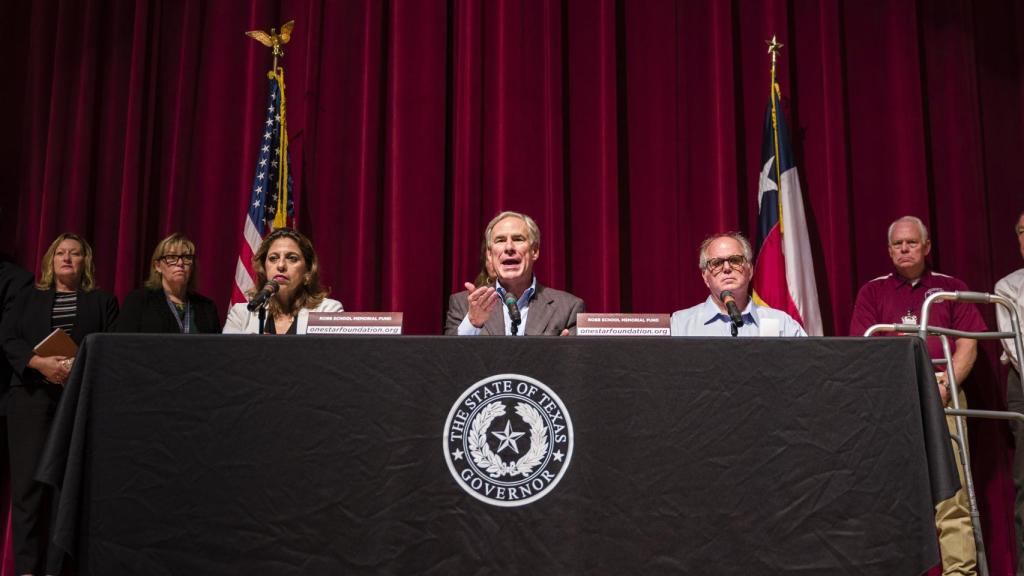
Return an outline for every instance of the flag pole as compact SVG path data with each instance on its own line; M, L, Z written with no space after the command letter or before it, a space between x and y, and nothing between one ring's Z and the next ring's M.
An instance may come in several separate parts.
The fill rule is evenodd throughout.
M777 56L783 46L778 40L774 34L770 41L766 41L771 61L771 90L770 94L773 141L775 156L775 170L779 196L778 209L779 232L784 234L785 230L783 215L783 203L781 199L783 182L781 177L780 152L778 128L778 114L777 103L780 98L780 91L778 87L776 74L777 66Z
M260 129L261 136L258 142L249 201L246 207L238 258L235 269L235 288L232 298L233 303L245 303L254 293L254 280L257 276L253 267L252 260L268 230L288 226L289 215L294 226L294 206L287 135L286 112L284 97L284 71L280 61L284 54L282 47L289 42L295 21L289 21L280 27L280 32L271 27L270 33L260 30L247 31L245 35L272 49L273 69L267 72L267 87L266 110Z
M798 173L786 121L786 115L782 107L778 76L778 64L781 45L774 35L767 43L771 66L771 83L770 100L764 115L758 188L758 259L753 281L755 301L786 312L802 325L808 334L818 336L822 333L813 258Z
M283 67L279 67L279 59L284 56L283 45L290 41L295 22L291 20L283 25L279 34L275 28L271 28L269 34L260 30L247 31L246 35L267 47L272 49L273 62L271 71L267 74L268 79L276 82L278 87L277 92L280 96L279 110L277 120L279 124L279 138L276 144L277 160L280 164L275 197L277 204L274 211L273 229L288 226L289 183L288 146L286 115L284 75Z

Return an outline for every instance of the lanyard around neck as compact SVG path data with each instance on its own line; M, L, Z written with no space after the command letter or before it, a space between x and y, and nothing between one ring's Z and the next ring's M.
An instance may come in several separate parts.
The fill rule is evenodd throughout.
M177 306L173 302L165 293L166 300L171 312L179 327L179 331L184 334L190 333L191 319L191 307L190 303L186 298L184 305L184 318L179 314Z

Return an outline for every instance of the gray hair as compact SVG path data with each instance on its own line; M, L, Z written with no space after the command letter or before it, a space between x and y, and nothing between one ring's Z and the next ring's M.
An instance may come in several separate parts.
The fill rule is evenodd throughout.
M891 245L893 232L896 225L901 222L909 222L917 226L919 230L922 244L927 243L929 238L928 229L920 218L911 215L907 215L897 219L890 224L887 234L887 240Z
M539 247L541 238L539 228L536 222L529 216L520 212L508 211L503 211L497 215L490 221L485 230L484 237L487 248L492 247L492 241L491 234L497 223L506 218L511 217L517 218L523 220L527 227L528 238L531 248L535 248Z
M751 244L743 234L739 232L726 232L712 235L708 237L701 243L699 251L699 266L700 270L706 270L709 258L708 251L712 243L716 240L722 238L730 238L740 243L743 251L743 255L751 265L753 262L753 252Z

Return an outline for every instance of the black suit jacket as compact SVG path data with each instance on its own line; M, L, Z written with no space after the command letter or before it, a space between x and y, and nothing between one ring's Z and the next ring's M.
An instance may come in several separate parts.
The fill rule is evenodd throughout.
M166 301L165 292L161 289L140 288L128 294L125 298L116 323L115 332L170 333L180 333L180 328ZM220 333L220 324L218 311L213 301L197 293L191 293L189 298L196 327L199 333Z
M17 313L3 320L2 336L4 352L13 370L11 385L40 384L44 382L40 373L27 366L34 353L32 349L52 332L52 311L55 294L55 289L41 290L32 288L24 290L16 303ZM88 292L78 291L77 314L71 337L78 345L90 333L111 331L117 318L118 304L113 294L98 289Z
M25 270L11 263L4 261L0 261L0 327L3 320L13 316L17 313L16 302L22 291L29 289L33 281L32 275ZM6 355L0 355L0 414L5 413L5 402L10 382L12 371L10 364L7 360Z
M563 329L568 329L572 335L576 333L576 314L584 312L584 304L583 300L569 293L544 286L537 282L536 290L530 301L526 324L523 335L560 335ZM468 291L463 291L451 295L446 320L445 335L456 335L460 324L468 312ZM482 328L481 335L505 335L503 306L500 302L494 309Z

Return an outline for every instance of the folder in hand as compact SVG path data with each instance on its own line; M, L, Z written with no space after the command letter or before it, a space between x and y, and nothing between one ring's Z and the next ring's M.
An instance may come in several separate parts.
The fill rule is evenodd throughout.
M74 357L77 353L78 348L74 341L67 335L63 329L56 328L48 336L35 346L33 350L38 356L45 357L59 356L70 357Z

